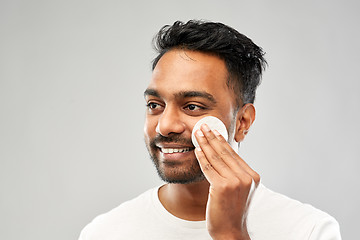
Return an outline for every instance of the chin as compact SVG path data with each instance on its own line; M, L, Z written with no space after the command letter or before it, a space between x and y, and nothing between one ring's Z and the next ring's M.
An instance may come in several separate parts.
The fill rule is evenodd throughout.
M158 174L160 178L164 181L168 183L179 184L187 184L192 183L199 182L205 179L205 177L202 172L200 167L196 159L189 165L191 166L180 166L174 165L172 166L168 164L163 164L165 163L160 164L156 159L152 158Z
M182 175L178 175L174 176L174 175L169 176L164 174L163 173L158 171L158 175L159 175L161 179L167 183L174 184L189 184L203 181L205 178L203 174L200 174L196 176Z

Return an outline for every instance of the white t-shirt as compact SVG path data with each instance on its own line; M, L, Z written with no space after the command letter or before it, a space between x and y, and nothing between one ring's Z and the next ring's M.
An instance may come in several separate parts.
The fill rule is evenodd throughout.
M211 238L207 231L205 221L187 221L176 217L168 212L161 203L158 197L158 191L159 187L149 190L132 200L126 202L114 209L97 217L82 230L79 240L120 240L124 239L139 240L149 239L164 240L190 240L209 240ZM247 226L251 240L341 240L339 226L336 220L328 214L317 209L309 205L298 202L268 189L260 183L253 196L250 207L247 220Z

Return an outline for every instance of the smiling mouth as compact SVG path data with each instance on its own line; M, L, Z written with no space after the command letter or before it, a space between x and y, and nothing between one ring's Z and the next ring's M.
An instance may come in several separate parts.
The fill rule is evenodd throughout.
M186 147L188 148L160 148L160 151L163 153L169 154L176 153L183 153L192 151L195 148L191 147Z

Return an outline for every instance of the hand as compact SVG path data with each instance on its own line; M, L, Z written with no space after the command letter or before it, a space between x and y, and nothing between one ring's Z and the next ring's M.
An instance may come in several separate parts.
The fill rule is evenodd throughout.
M216 130L212 131L204 123L196 133L196 137L200 147L195 150L195 153L201 168L206 178L210 184L209 195L206 212L207 227L209 232L213 239L250 239L247 231L246 222L247 211L249 203L247 201L253 181L256 187L260 181L260 176L246 164L246 163L231 147L227 142Z

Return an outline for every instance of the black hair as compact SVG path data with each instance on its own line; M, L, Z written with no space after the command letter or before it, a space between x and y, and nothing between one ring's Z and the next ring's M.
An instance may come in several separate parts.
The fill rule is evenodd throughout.
M265 54L261 48L252 42L252 40L230 27L221 23L201 21L197 20L191 20L185 23L177 20L173 25L164 25L153 39L153 44L155 49L158 53L157 57L153 60L152 67L153 71L162 56L170 50L177 48L201 52L216 55L225 62L229 75L227 85L233 89L237 97L236 101L239 108L242 101L242 104L253 103L255 99L256 89L260 83L262 72L267 64L263 54Z

